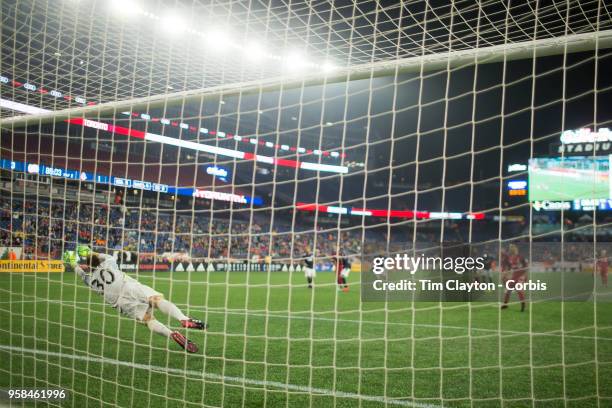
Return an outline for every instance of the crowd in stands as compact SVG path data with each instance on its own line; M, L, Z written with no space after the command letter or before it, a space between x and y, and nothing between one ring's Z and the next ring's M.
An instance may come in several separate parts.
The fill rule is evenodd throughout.
M167 253L183 253L192 258L227 259L247 259L271 257L278 260L303 258L316 248L317 256L326 257L340 253L349 254L376 254L408 252L413 243L411 227L405 234L388 234L385 229L376 233L360 227L339 229L336 225L325 227L306 223L278 217L271 226L270 220L254 217L250 220L224 218L208 211L126 207L120 203L106 204L80 203L76 201L39 199L34 196L29 198L0 199L0 247L18 246L23 248L23 257L59 259L64 250L72 249L79 243L93 245L97 250L107 252L118 250L161 255ZM593 253L592 245L575 245L592 236L592 229L574 225L565 229L563 251L565 260L570 261L588 258ZM416 242L437 244L440 240L439 233L417 231ZM550 251L536 251L535 256L541 257L548 253L559 252L553 244ZM598 234L608 234L611 228L597 228ZM447 236L448 241L467 242L460 238ZM556 242L555 237L546 235L547 242ZM451 227L459 236L461 229ZM486 252L496 253L494 246Z
M10 200L0 200L0 247L17 246L23 247L25 258L44 257L59 259L63 251L74 248L78 243L90 244L102 251L122 250L143 253L184 253L193 258L221 259L225 258L244 259L272 257L277 259L302 258L316 247L320 254L336 254L339 247L343 253L356 254L360 251L361 233L357 230L340 232L339 240L337 230L293 233L290 224L279 222L271 231L268 223L265 230L260 223L226 219L212 216L210 212L200 213L189 210L185 211L131 208L119 205L94 204L60 200L55 201L14 199Z

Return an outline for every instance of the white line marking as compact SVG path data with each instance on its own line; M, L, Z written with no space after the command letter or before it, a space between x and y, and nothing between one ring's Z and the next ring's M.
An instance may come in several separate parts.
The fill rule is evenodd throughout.
M487 333L491 335L498 334L511 336L512 335L525 335L551 337L560 337L592 340L596 338L602 341L612 341L612 337L575 335L566 333L562 333L558 330L547 332L529 332L509 330L502 330L459 326L416 323L391 322L367 320L357 320L337 318L330 318L314 316L302 316L297 312L289 314L281 314L273 312L267 313L262 313L231 309L225 309L221 308L217 309L191 305L176 303L176 305L184 309L201 310L205 313L216 314L245 315L259 317L278 318L292 320L308 320L362 324L401 326L409 327L413 325L417 327L439 329L437 328L456 330L471 331ZM19 303L47 302L56 303L62 303L70 305L78 304L95 305L102 306L107 304L100 302L94 302L46 299L31 295L19 294L24 297L31 297L36 298L31 300L5 301L0 301L0 304ZM605 326L598 329L612 329L612 327ZM590 327L576 329L576 331L590 329ZM310 312L301 312L302 315Z
M223 382L236 383L245 385L266 387L305 393L322 395L339 398L347 398L372 402L377 402L389 405L393 405L417 408L442 408L438 405L415 402L404 400L393 399L380 396L373 396L306 386L291 384L287 384L275 381L267 381L231 376L227 376L199 371L143 364L99 357L69 354L17 347L5 345L0 345L0 350L19 353L48 356L104 364L108 364L164 373L169 373L201 378L207 380L214 380Z
M363 323L379 325L389 325L410 326L414 324L410 323L375 321L364 321L345 319L339 319L319 317L297 316L294 314L290 316L271 313L272 314L260 314L251 312L231 311L226 312L213 310L208 310L209 313L245 314L263 317L271 317L292 319L296 319L328 321L334 322L335 321L358 324ZM472 327L471 330L494 334L517 335L547 336L589 339L594 339L594 336L585 336L557 333L558 330L551 332L527 332L508 330L503 330L480 328ZM460 326L442 325L430 324L414 323L416 327L450 329L463 330L468 331L470 328ZM608 340L612 341L612 338L596 336L600 340Z

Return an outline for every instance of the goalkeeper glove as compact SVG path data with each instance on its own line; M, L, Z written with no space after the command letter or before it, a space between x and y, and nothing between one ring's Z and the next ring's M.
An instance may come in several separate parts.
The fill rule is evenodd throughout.
M74 268L77 264L77 255L75 251L65 251L63 255L63 262Z
M91 253L91 249L88 246L84 245L78 245L76 251L80 258L84 258L88 257Z

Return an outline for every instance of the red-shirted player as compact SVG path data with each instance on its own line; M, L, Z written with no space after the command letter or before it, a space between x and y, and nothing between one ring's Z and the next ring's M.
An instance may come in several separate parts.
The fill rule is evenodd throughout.
M348 293L349 287L347 283L347 279L351 269L350 261L346 255L342 254L336 257L336 269L338 289Z
M526 280L527 272L527 260L519 254L518 247L512 243L509 248L509 253L502 257L502 280L505 286L507 282L511 281L513 282L508 285L513 286L517 283L521 283ZM521 312L525 311L525 295L523 290L516 290L521 304ZM513 289L507 289L504 296L504 302L501 308L506 310L512 290Z
M597 269L600 275L602 284L606 288L608 284L608 273L609 259L605 250L600 251L600 256L597 260Z
M505 285L507 281L511 278L511 267L509 261L509 256L508 251L502 250L500 258L499 266L500 280L503 285Z

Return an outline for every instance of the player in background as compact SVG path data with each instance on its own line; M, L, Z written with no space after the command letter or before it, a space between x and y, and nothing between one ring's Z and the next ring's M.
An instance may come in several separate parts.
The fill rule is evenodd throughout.
M509 262L509 253L505 250L501 250L499 268L500 277L500 281L504 286L511 277L511 266Z
M186 317L176 305L164 299L162 294L128 276L120 270L114 258L110 255L93 252L88 246L79 245L76 252L68 250L64 255L64 261L70 265L90 289L103 296L105 301L125 315L145 325L154 333L170 338L189 353L194 353L198 351L198 347L179 332L171 330L153 317L153 312L155 308L163 313L179 321L183 328L204 330L208 327L204 322ZM77 262L77 256L85 263L85 270Z
M482 270L476 271L475 281L483 283L489 283L493 282L492 274L492 270L494 266L494 261L489 255L485 253L482 257L484 266Z
M345 292L349 292L349 287L347 283L347 279L351 270L351 264L349 258L343 254L336 257L336 270L337 278L338 290L341 290Z
M601 250L599 258L598 257L596 266L601 278L602 286L607 287L608 285L608 275L609 259L607 255L607 250Z
M492 272L495 266L495 260L490 256L486 253L485 253L483 257L484 258L483 263L484 263L484 267L482 271L484 276L485 282L490 283L494 282L493 281Z
M527 260L519 254L518 246L511 244L509 248L509 252L506 256L502 265L503 272L505 275L510 274L510 278L504 281L504 285L508 284L513 285L517 283L521 283L525 281L527 273ZM526 306L525 301L525 294L523 290L516 290L521 304L521 312L524 312ZM504 300L501 309L505 309L508 308L508 304L511 293L514 290L507 289L504 296Z
M316 273L314 265L314 253L307 247L307 252L305 256L304 263L304 273L308 284L308 288L313 289L313 284L314 278L316 277Z

